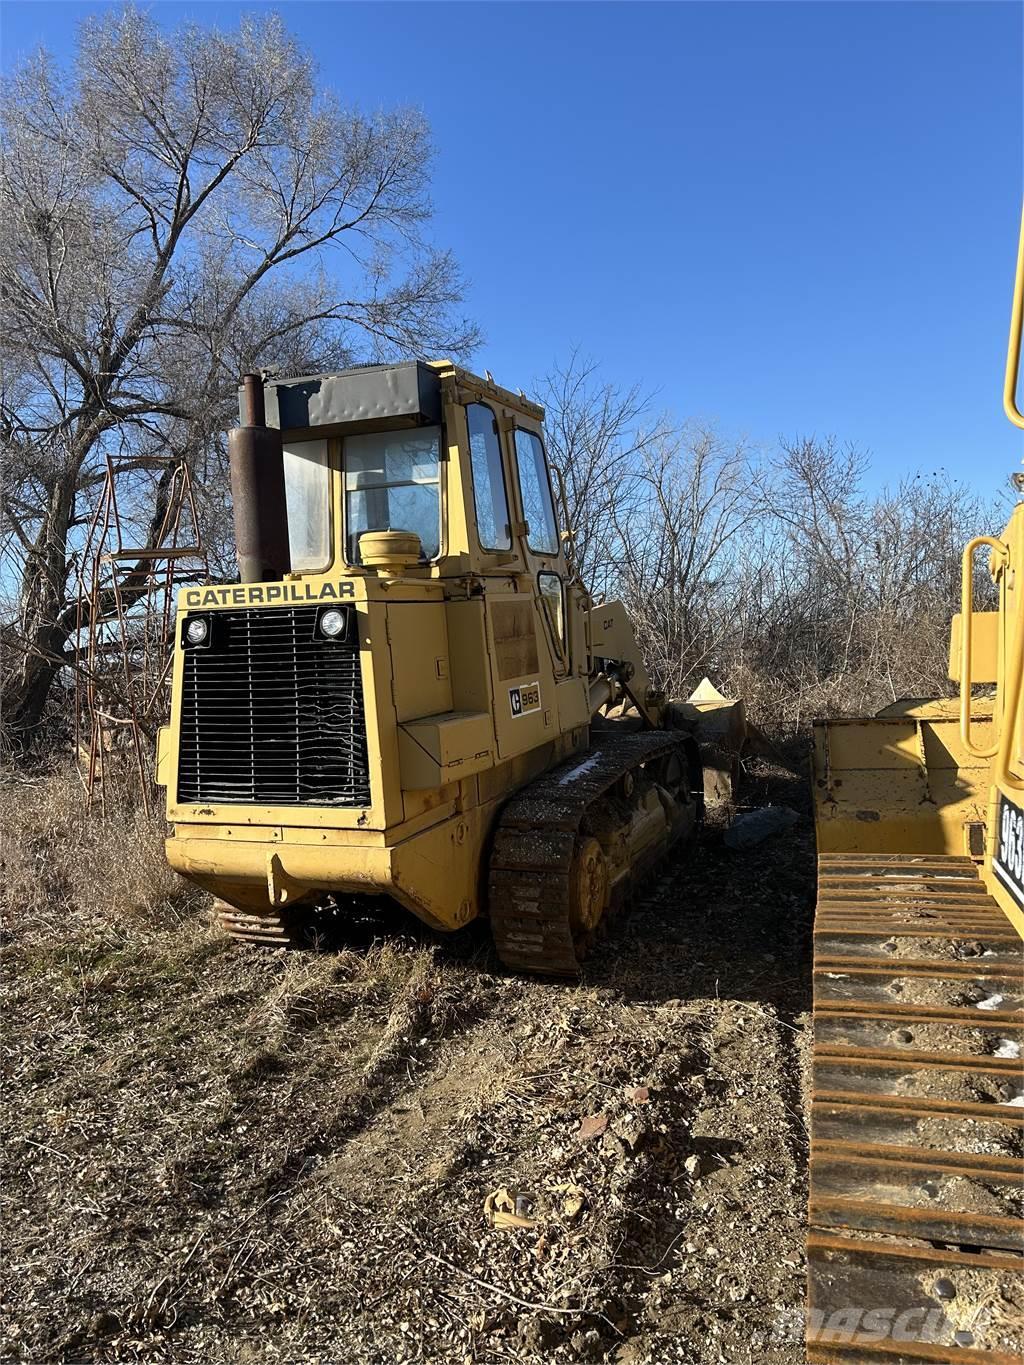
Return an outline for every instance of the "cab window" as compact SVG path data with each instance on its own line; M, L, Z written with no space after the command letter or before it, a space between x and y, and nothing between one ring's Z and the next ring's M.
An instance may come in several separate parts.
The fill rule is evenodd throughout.
M441 427L435 426L409 430L355 435L344 438L342 451L345 497L346 545L348 562L360 563L359 538L366 531L401 530L414 532L419 536L424 560L435 559L440 551L440 479Z
M478 538L482 548L486 550L509 550L511 546L511 532L497 425L493 411L485 404L469 404L466 409Z
M568 656L565 635L565 615L563 585L558 574L548 571L542 571L538 576L538 589L547 624L557 654L563 662Z
M330 469L326 439L285 444L283 451L283 460L291 568L295 571L314 571L327 568L331 560Z
M520 429L515 429L515 454L524 515L528 525L527 542L531 552L552 555L558 554L559 546L551 489L543 445L540 439L535 433Z

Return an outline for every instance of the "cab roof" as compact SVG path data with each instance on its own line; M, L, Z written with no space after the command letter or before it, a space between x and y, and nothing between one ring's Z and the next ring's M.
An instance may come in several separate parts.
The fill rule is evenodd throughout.
M315 438L368 429L393 429L437 424L441 422L443 382L454 382L460 401L491 400L538 422L543 420L543 409L524 396L496 385L489 375L484 379L447 361L427 362L412 360L388 364L360 365L329 373L278 379L269 375L265 380L266 422L293 437Z

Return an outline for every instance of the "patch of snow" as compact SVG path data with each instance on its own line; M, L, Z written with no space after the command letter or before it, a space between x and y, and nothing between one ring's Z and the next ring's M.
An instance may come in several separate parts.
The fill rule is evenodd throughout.
M1005 1038L999 1038L999 1045L995 1050L993 1055L997 1057L1016 1059L1020 1057L1020 1044L1016 1041Z
M997 1010L1003 1002L1004 998L1002 995L997 993L992 995L981 1001L977 1002L976 1008L991 1011Z
M600 755L595 754L582 762L565 774L559 780L559 785L565 785L577 780L597 764L600 760Z

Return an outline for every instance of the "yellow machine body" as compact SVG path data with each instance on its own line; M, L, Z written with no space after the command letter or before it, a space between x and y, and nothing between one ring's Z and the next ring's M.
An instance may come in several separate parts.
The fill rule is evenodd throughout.
M409 478L399 494L438 508L437 543L425 553L403 530L355 526L364 484L382 476L365 454L367 437L394 429L395 418L373 415L374 400L347 408L325 377L267 388L269 420L281 422L286 462L298 469L324 549L323 562L273 582L181 589L170 723L159 738L158 779L167 786L168 858L174 868L241 910L260 911L294 905L325 893L387 893L436 929L455 930L482 912L486 894L486 845L500 805L537 775L587 746L594 708L631 698L649 722L660 713L620 604L594 608L581 584L570 577L554 514L540 408L525 398L445 362L416 367L415 382L437 389L438 458L400 471ZM260 781L246 782L245 768L285 763L273 732L245 736L263 714L258 682L247 690L234 675L219 717L216 696L202 700L204 719L196 720L198 665L189 664L188 624L199 616L215 638L220 628L267 630L280 658L280 677L263 675L263 690L288 689L300 727L288 761L316 765L316 737L301 738L304 708L337 705L338 697L316 694L309 622L331 608L341 610L362 711L346 740L366 747L359 762L364 798L305 800L300 786L288 800L259 800ZM408 380L407 367L375 367L371 379L387 414L389 392ZM220 742L234 755L225 775L204 782ZM294 558L303 534L289 502ZM316 647L323 664L332 646L321 639ZM294 660L279 648L285 635L292 640ZM312 482L322 491L321 503L307 496ZM232 782L248 799L231 800Z
M900 701L874 717L820 721L815 726L814 770L819 853L908 854L965 856L974 860L992 897L1024 936L1021 860L1024 855L1024 731L1022 687L1024 664L1024 503L1016 508L1000 537L978 537L965 549L963 603L951 626L950 678L960 683L960 700ZM986 612L973 611L973 561L981 548L987 548L999 608ZM973 694L981 684L991 695Z
M1019 1309L1024 1233L1019 1204L1024 1100L1024 636L1024 504L1017 505L1000 536L978 536L963 551L961 610L952 622L949 674L959 685L959 700L900 702L873 717L822 721L815 725L814 773L819 861L814 941L814 992L808 1221L807 1365L866 1359L1001 1362L1024 1360L1024 1324ZM1024 294L1024 232L1022 228L1004 398L1010 420L1024 426L1016 401ZM996 609L975 611L974 560L987 549ZM896 1308L874 1331L879 1303Z
M1024 504L1017 504L1001 536L978 536L963 549L961 609L951 623L949 677L959 684L959 701L901 701L875 717L819 721L815 726L814 773L819 854L922 854L971 858L997 905L1024 937L1024 582ZM1004 412L1014 425L1024 430L1024 417L1017 405L1024 320L1024 221L1021 217L1003 393ZM997 603L995 611L974 611L974 566L978 552L987 549ZM1016 474L1013 481L1024 492L1024 475ZM978 685L986 688L986 696L974 695Z

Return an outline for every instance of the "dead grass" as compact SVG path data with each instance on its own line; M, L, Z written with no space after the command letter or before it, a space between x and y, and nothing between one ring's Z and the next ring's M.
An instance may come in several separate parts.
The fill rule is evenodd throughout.
M106 938L108 931L123 942L140 942L169 927L178 926L201 910L207 898L172 873L163 854L165 825L158 815L147 817L131 785L108 790L106 819L87 812L81 781L74 769L60 770L31 776L10 770L0 774L0 826L3 842L4 898L28 937L47 943L66 939L73 928L75 939Z
M765 994L764 951L798 962L810 901L809 833L795 840L789 881L777 847L739 860L712 847L671 869L600 949L582 986L519 979L497 969L482 925L447 943L414 933L400 916L320 954L232 950L193 895L163 869L159 829L133 815L103 828L83 820L73 778L56 775L4 790L9 898L3 1005L8 1127L1 1199L7 1281L0 1355L32 1364L95 1362L390 1365L394 1362L713 1362L796 1365L798 1346L771 1339L776 1306L800 1302L802 1147L793 1024L801 992ZM508 1231L486 1225L484 1197L502 1186L527 1197L535 1226ZM597 1116L604 1130L585 1139L580 1121Z

